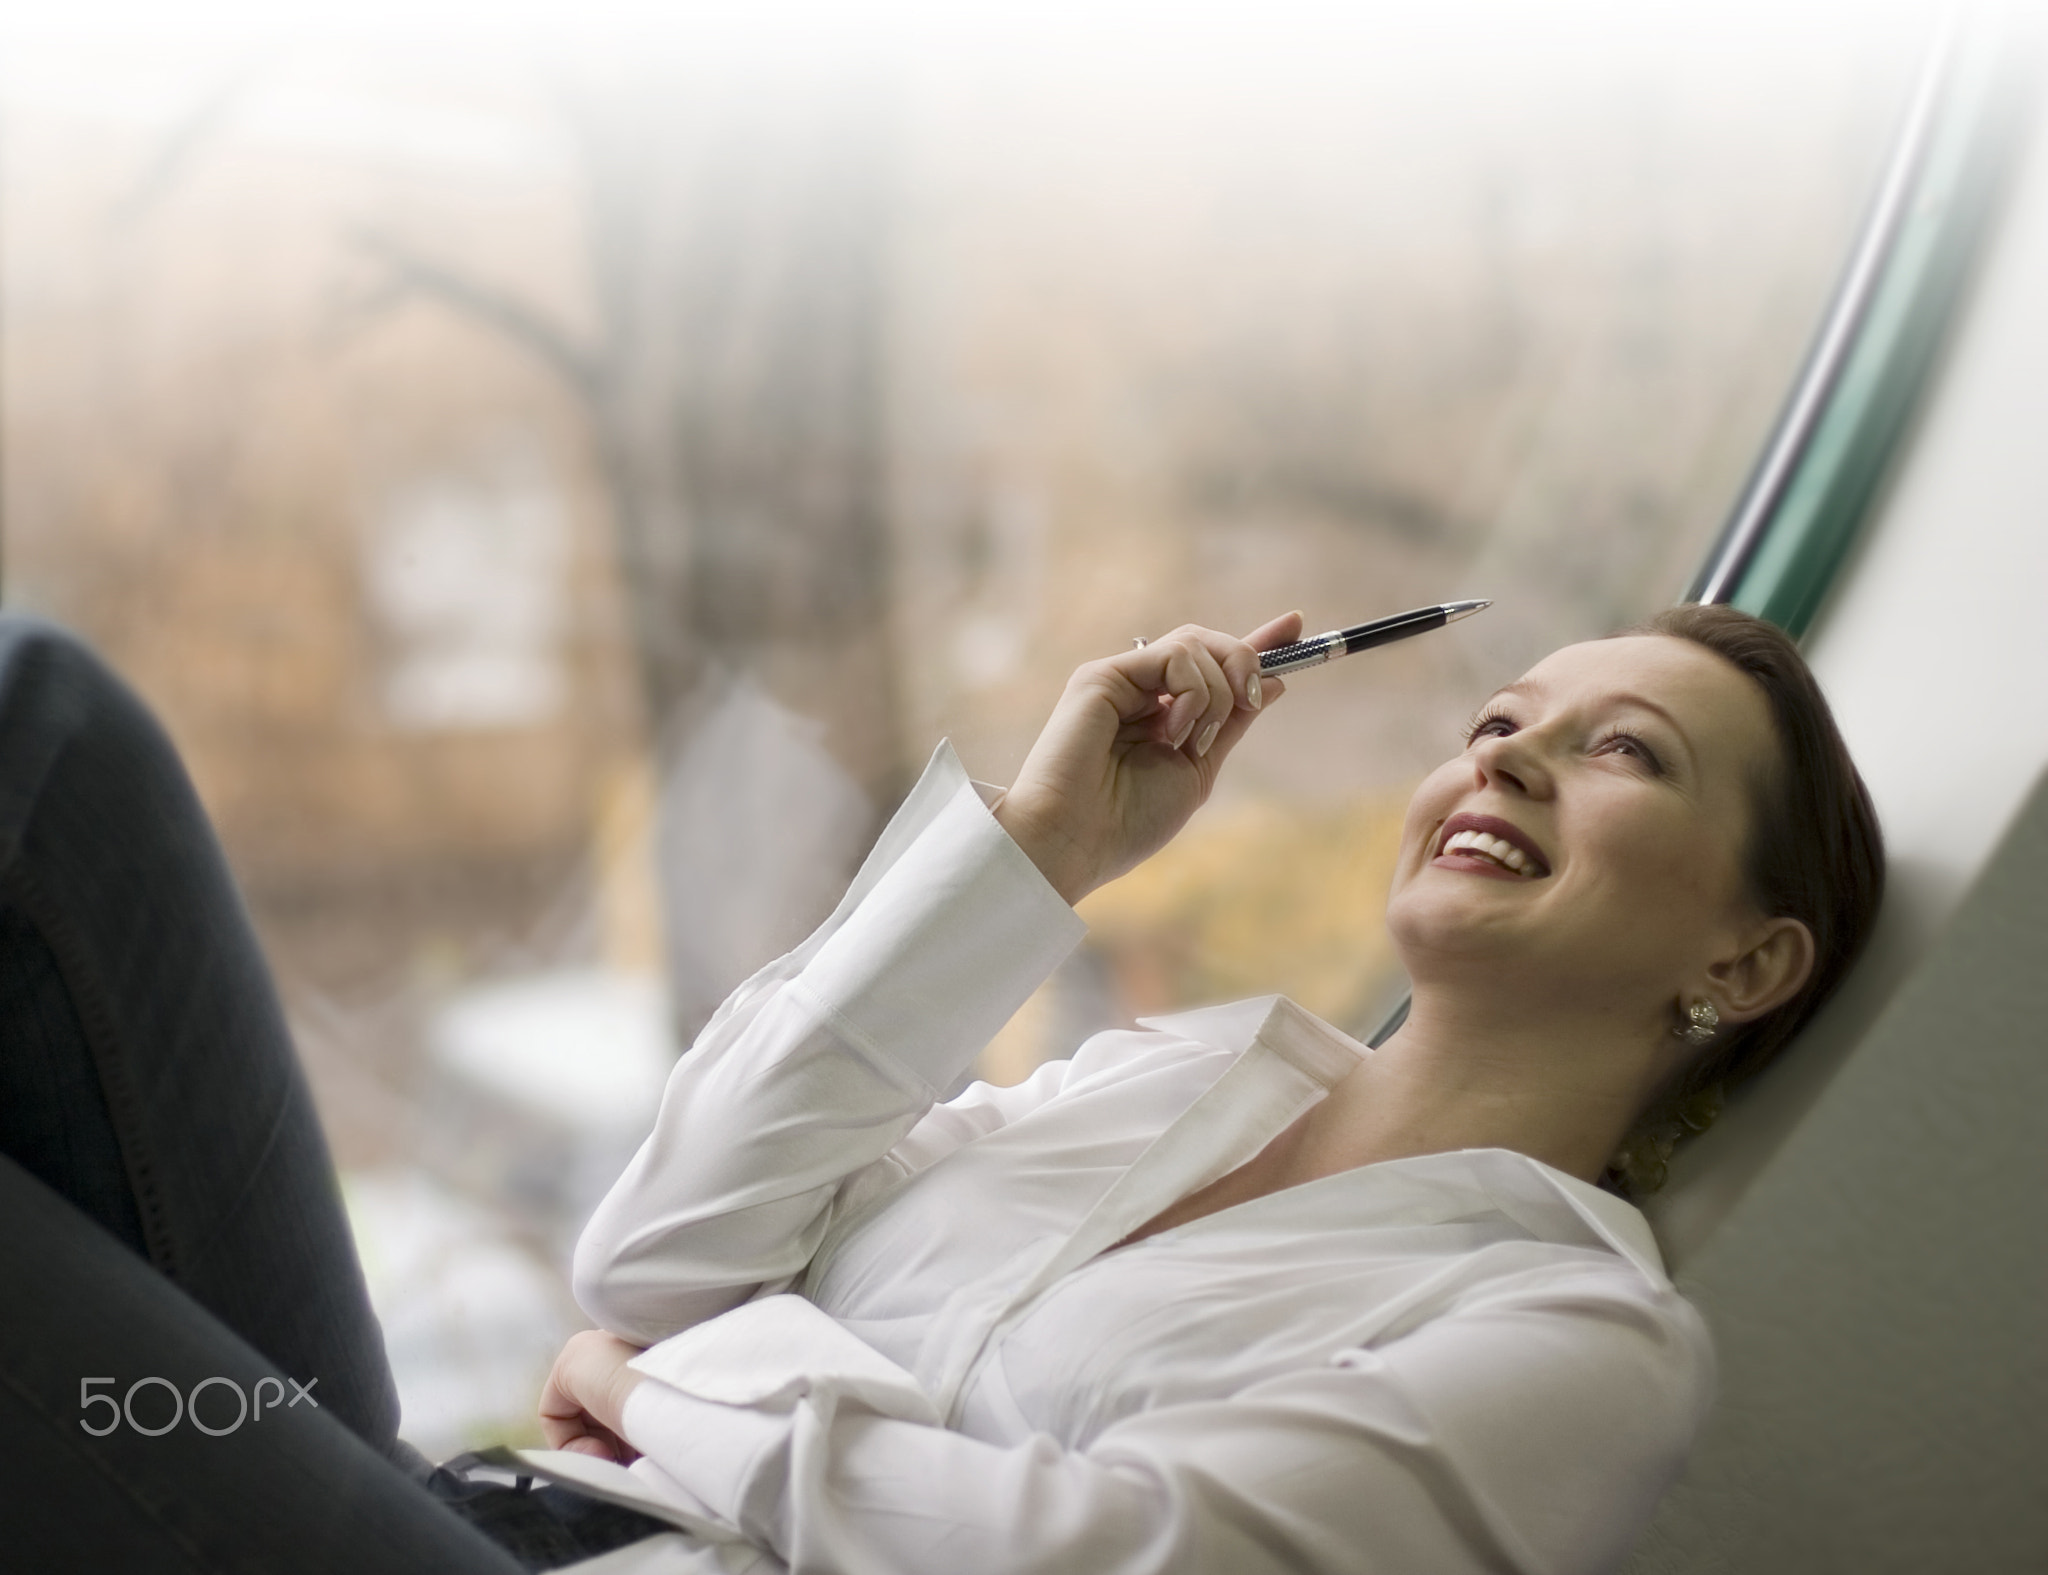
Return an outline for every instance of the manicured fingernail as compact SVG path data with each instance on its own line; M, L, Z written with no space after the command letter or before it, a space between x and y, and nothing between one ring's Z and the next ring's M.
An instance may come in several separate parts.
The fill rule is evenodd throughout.
M1246 686L1246 695L1249 708L1253 710L1259 709L1262 703L1260 676L1256 671L1249 676Z
M1199 757L1207 753L1214 741L1220 727L1220 722L1211 722L1202 731L1196 743L1196 753Z
M1184 745L1199 718L1199 712L1189 718L1172 736L1170 742L1170 747L1177 749Z

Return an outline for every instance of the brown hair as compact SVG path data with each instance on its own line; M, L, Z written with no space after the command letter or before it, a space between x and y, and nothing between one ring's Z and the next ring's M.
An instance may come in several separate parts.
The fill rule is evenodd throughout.
M1797 994L1769 1014L1724 1034L1638 1122L1610 1167L1609 1178L1628 1194L1655 1191L1674 1143L1713 1120L1724 1088L1740 1085L1765 1068L1839 986L1873 928L1882 897L1885 867L1882 833L1868 792L1839 733L1826 699L1792 639L1774 625L1728 606L1685 603L1619 634L1675 637L1704 647L1751 677L1769 702L1778 757L1755 774L1745 872L1751 897L1765 915L1795 917L1809 928L1816 948L1813 969Z

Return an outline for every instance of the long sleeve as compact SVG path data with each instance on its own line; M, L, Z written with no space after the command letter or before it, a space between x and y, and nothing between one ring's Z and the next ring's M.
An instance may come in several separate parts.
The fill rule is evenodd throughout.
M656 1468L798 1572L1001 1575L1314 1572L1517 1571L1586 1575L1618 1564L1681 1463L1711 1386L1712 1354L1696 1315L1673 1292L1618 1288L1611 1273L1591 1272L1491 1294L1374 1351L1356 1349L1217 1401L1156 1407L1115 1423L1077 1450L1041 1434L1004 1448L921 1420L914 1385L891 1386L871 1371L878 1359L847 1346L837 1362L821 1315L793 1308L789 1338L832 1376L774 1385L729 1341L647 1353L624 1419L628 1436Z
M889 1156L975 1055L1078 940L1085 927L992 817L948 747L943 744L830 919L803 945L747 981L724 1005L671 1075L652 1133L591 1219L578 1243L573 1275L577 1300L599 1324L637 1342L650 1344L801 1272L841 1205L915 1162Z

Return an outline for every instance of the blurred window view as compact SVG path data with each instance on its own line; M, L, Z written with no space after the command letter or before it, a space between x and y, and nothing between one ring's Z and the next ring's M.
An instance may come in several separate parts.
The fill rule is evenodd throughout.
M1637 620L1680 594L1767 435L1867 204L1927 34L1914 8L1575 7L1276 9L1060 25L1025 10L876 12L871 25L600 22L484 37L360 29L303 40L42 26L0 52L0 544L6 601L86 634L159 711L215 819L275 969L337 1155L416 1444L431 1454L536 1435L531 1402L556 1344L582 1322L563 1281L575 1230L646 1130L667 1067L729 989L820 920L940 737L985 781L1007 781L1073 665L1190 620L1239 631L1298 606L1314 631L1461 595L1497 605L1456 628L1298 678L1178 843L1083 906L1091 937L981 1056L980 1075L1011 1083L1095 1029L1182 1005L1278 990L1362 1035L1401 991L1380 915L1405 798L1486 693L1553 647Z

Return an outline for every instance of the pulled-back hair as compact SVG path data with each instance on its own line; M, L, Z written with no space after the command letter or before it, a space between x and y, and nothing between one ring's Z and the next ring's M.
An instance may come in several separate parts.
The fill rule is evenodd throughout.
M1618 633L1671 637L1700 645L1737 668L1758 685L1768 702L1777 746L1774 759L1758 767L1750 784L1751 822L1743 866L1750 897L1767 917L1796 917L1811 931L1815 950L1813 969L1797 994L1771 1012L1725 1033L1644 1116L1610 1167L1609 1178L1628 1194L1655 1190L1674 1141L1711 1120L1722 1090L1740 1085L1765 1068L1839 986L1872 930L1883 894L1885 866L1882 835L1872 803L1818 684L1790 636L1766 621L1723 605L1684 604Z

